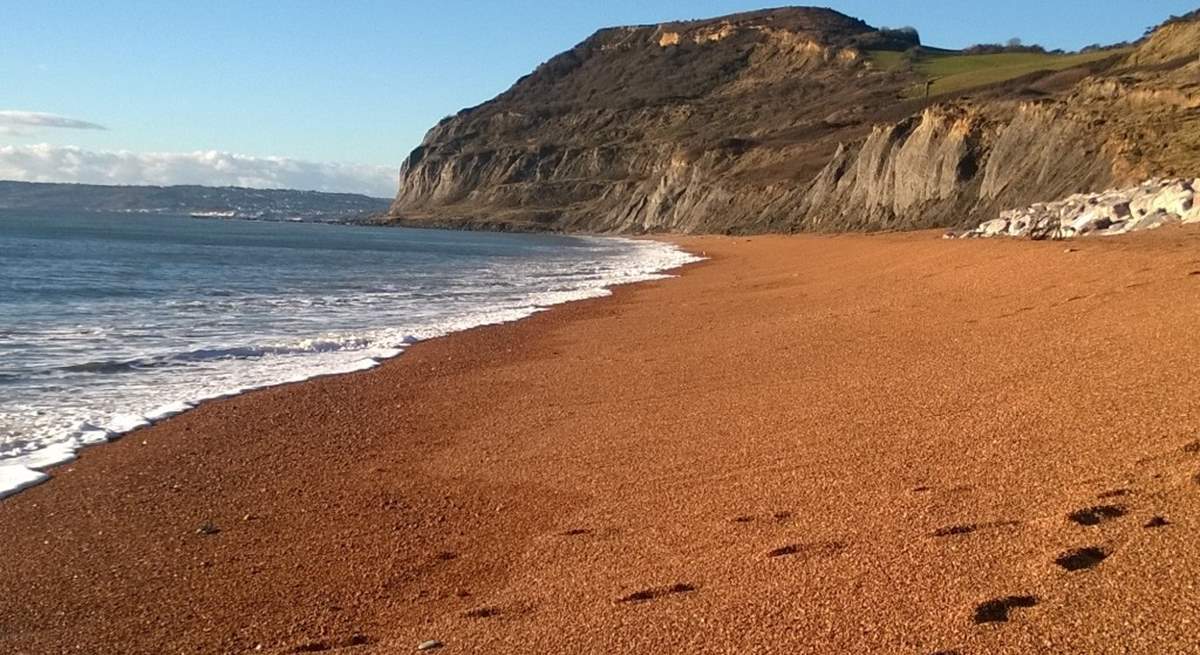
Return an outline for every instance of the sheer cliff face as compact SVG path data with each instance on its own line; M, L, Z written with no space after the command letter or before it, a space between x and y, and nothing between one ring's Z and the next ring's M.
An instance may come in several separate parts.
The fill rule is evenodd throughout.
M1163 73L1138 73L1138 61L1110 61L1103 66L1124 70L1119 78L1061 74L1036 76L1015 87L990 90L971 99L935 104L900 98L915 80L907 74L878 71L863 56L864 49L905 49L904 35L878 32L863 23L829 10L789 9L742 14L708 21L606 29L547 62L496 99L441 121L403 164L399 193L390 210L391 219L405 224L504 229L542 229L605 232L732 232L890 229L970 224L994 210L1096 188L1146 171L1137 118L1115 131L1111 115L1151 115L1164 103L1153 86ZM1118 108L1135 88L1155 110ZM1157 69L1170 48L1160 42L1153 51Z

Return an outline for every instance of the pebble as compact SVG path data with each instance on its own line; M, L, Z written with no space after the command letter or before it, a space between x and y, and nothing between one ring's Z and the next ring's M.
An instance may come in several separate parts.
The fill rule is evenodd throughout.
M429 651L439 649L443 647L443 643L437 640L428 640L419 644L416 648L417 651Z

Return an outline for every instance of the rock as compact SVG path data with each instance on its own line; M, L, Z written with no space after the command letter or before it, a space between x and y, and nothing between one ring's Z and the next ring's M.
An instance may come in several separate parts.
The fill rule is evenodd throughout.
M1108 228L1113 222L1106 214L1103 207L1096 207L1086 211L1069 223L1069 227L1077 234L1083 234Z
M1008 219L1007 235L1013 237L1022 237L1027 236L1034 224L1034 220L1031 214L1023 212L1013 212Z
M1173 214L1182 215L1192 209L1194 200L1194 192L1182 183L1175 183L1161 190L1151 201L1149 206L1151 214L1158 209Z
M1028 236L1034 240L1055 239L1060 238L1059 233L1060 233L1061 225L1058 219L1047 216L1041 216L1034 224L1030 230Z
M1194 203L1192 208L1180 216L1183 223L1196 223L1200 222L1200 203Z
M1105 202L1103 205L1106 211L1106 215L1109 219L1114 221L1130 217L1132 214L1129 202L1127 198L1122 196L1111 201Z
M1151 213L1151 207L1157 195L1156 191L1143 188L1139 188L1132 196L1129 204L1131 212L1134 217L1140 217L1145 216Z
M1069 222L1085 211L1086 207L1082 202L1071 201L1066 203L1060 204L1057 208L1059 217L1065 222Z
M1029 231L1033 226L1035 221L1035 213L1030 209L1014 209L1001 212L1000 218L1008 222L1006 234L1013 237L1022 237L1027 235Z
M437 640L428 640L419 644L416 648L417 651L430 651L442 648L444 644Z
M1113 223L1108 228L1096 233L1098 234L1106 236L1118 235L1123 234L1129 231L1130 221L1118 221Z
M1110 205L1108 206L1125 205L1127 207L1130 200L1130 194L1117 190L1107 190L1100 195L1098 199L1099 204Z
M1008 221L1002 218L998 218L986 222L980 225L979 229L982 236L989 237L997 235L1005 231L1008 226Z
M1128 231L1137 231L1155 229L1159 228L1163 226L1182 222L1180 217L1176 214L1166 212L1161 210L1158 210L1153 213L1133 221Z

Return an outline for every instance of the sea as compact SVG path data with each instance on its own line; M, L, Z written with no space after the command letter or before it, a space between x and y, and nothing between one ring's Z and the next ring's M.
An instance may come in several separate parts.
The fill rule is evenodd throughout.
M322 375L361 371L400 354L411 343L478 326L517 320L560 303L607 295L614 285L659 278L696 258L662 242L606 237L484 233L304 223L200 219L182 216L13 211L0 209L0 498L45 480L47 468L73 459L81 448L119 438L124 433L188 410L203 401Z

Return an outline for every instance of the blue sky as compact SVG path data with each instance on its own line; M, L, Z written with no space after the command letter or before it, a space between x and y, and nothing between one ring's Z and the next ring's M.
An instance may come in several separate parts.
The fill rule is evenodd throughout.
M580 41L600 26L705 17L766 6L762 1L708 0L505 1L187 2L39 2L0 0L0 112L38 112L96 124L106 129L33 125L25 114L9 114L9 129L0 121L0 147L77 146L82 150L172 153L215 151L244 156L247 167L266 156L304 162L346 162L374 172L376 189L386 187L382 171L392 171L438 118L492 97L542 61ZM918 27L925 43L952 48L1019 37L1027 43L1074 49L1093 42L1107 43L1139 37L1146 27L1195 7L1196 0L1010 0L1006 2L833 0L826 4L877 25ZM356 168L342 168L351 180ZM0 172L12 176L13 164Z

